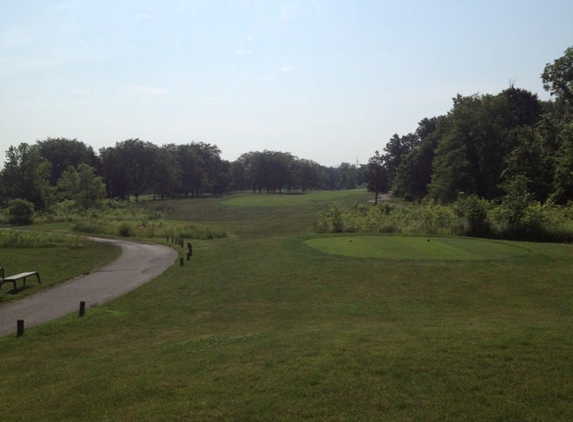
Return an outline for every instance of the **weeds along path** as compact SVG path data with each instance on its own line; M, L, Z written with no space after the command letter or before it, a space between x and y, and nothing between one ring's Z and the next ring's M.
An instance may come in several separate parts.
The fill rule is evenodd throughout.
M58 318L79 310L80 302L85 302L86 308L107 302L124 294L153 279L162 273L173 264L177 257L177 253L170 247L159 245L98 238L93 239L97 241L116 245L122 248L122 255L116 260L88 274L42 291L18 301L8 303L0 306L0 336L16 333L17 321L24 320L26 329Z

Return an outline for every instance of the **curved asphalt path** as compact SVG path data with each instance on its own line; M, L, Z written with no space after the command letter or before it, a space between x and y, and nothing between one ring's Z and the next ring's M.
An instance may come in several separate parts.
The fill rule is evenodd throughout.
M78 312L80 302L84 301L87 308L112 300L134 289L158 276L174 263L178 255L172 248L165 246L108 239L94 238L94 240L120 246L123 250L122 255L116 260L107 265L93 271L89 274L46 289L20 300L0 305L0 336L16 333L17 320L23 320L26 328L59 318L73 312Z

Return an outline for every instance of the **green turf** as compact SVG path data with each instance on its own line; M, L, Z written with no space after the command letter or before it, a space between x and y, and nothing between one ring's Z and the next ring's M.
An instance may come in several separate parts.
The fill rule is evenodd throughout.
M487 260L502 259L527 254L528 248L507 242L491 241L471 238L453 237L430 237L389 235L371 236L346 236L312 238L305 241L306 245L328 253L349 256L388 259L423 260L446 261L471 260Z
M290 193L286 192L282 193L239 194L223 202L224 206L239 207L288 207L305 205L305 204L329 201L342 201L350 199L355 200L361 200L365 194L365 190L343 190L341 191L317 191Z
M491 260L405 260L369 259L322 252L303 243L310 238L330 238L309 232L317 212L328 206L328 201L308 201L295 207L230 207L222 204L229 197L155 202L149 205L163 210L167 218L222 225L233 235L225 239L193 241L193 258L183 266L174 265L164 275L119 299L88 310L84 318L74 315L28 330L22 338L11 336L0 339L0 389L3 395L0 420L21 421L369 421L573 421L573 337L570 332L573 325L573 245L506 242L530 253Z

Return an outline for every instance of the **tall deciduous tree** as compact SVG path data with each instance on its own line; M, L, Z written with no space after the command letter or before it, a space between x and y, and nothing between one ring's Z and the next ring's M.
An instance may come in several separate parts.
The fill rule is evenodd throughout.
M156 149L153 170L153 190L154 196L159 195L161 199L167 196L174 197L181 184L181 175L182 173L180 163L177 156L177 146L173 144L168 144Z
M420 140L419 144L416 147L403 157L397 170L396 175L392 183L392 190L394 195L410 200L421 201L428 193L428 187L431 181L433 170L432 164L434 157L434 153L441 135L441 126L445 119L444 115L439 117L426 118L419 122L419 126L416 132Z
M34 147L38 149L40 155L49 162L51 163L52 169L51 176L49 180L51 185L55 186L63 172L70 166L76 167L80 164L84 163L96 168L98 167L98 159L92 147L76 139L58 138L48 138L42 141L37 141Z
M0 183L6 200L15 199L23 199L34 204L36 208L43 210L47 209L52 200L53 192L49 182L51 164L41 157L38 151L26 143L21 143L17 147L11 146L6 153L7 158L4 167L0 173Z
M385 153L383 158L390 183L394 180L399 166L405 156L415 148L419 144L420 140L419 135L411 133L404 136L400 136L396 134L393 135L384 148Z
M106 196L106 188L101 176L97 176L95 169L87 164L83 163L76 167L69 166L67 170L63 172L57 184L58 191L61 198L75 201L77 205L86 210L95 205Z
M542 78L544 89L548 91L559 99L567 103L569 107L573 107L573 47L568 47L563 56L557 59L551 64L547 63L541 76Z
M369 191L374 192L375 196L374 200L374 204L377 205L379 193L387 192L389 188L389 180L387 170L384 164L384 158L379 153L379 151L375 151L375 155L370 158L365 169L365 178Z

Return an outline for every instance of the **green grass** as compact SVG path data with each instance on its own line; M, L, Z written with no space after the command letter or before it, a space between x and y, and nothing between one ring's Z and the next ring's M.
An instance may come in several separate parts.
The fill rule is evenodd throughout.
M198 223L218 222L233 232L227 239L193 241L194 257L182 267L176 265L154 281L109 304L89 309L84 319L74 315L27 331L23 338L7 337L0 339L0 387L3 392L0 420L107 421L290 421L294 420L363 421L568 421L573 419L573 336L572 245L510 243L530 252L488 261L399 260L327 254L304 243L315 236L308 229L322 204L305 203L285 211L271 207L227 207L224 198L201 200L156 202L171 215ZM274 219L281 217L280 231Z
M19 299L88 272L109 262L119 256L121 252L120 248L98 243L74 236L65 236L60 234L9 230L0 231L0 266L4 267L6 276L29 271L38 271L41 277L42 284L38 284L35 277L28 279L25 288L22 281L18 281L18 292L14 293L12 284L3 284L0 293L0 303Z
M463 260L490 260L503 259L529 253L528 249L511 242L490 241L481 239L457 237L437 237L403 236L394 235L390 236L346 236L326 237L316 238L305 241L306 245L328 253L356 257L365 257L387 259L452 261Z
M230 199L224 200L223 204L227 206L238 207L285 207L300 206L315 203L323 203L326 201L348 201L349 199L353 201L362 200L365 194L365 190L343 190L341 191L317 191L290 193L289 192L269 194L265 193L257 194L240 194L235 196Z

